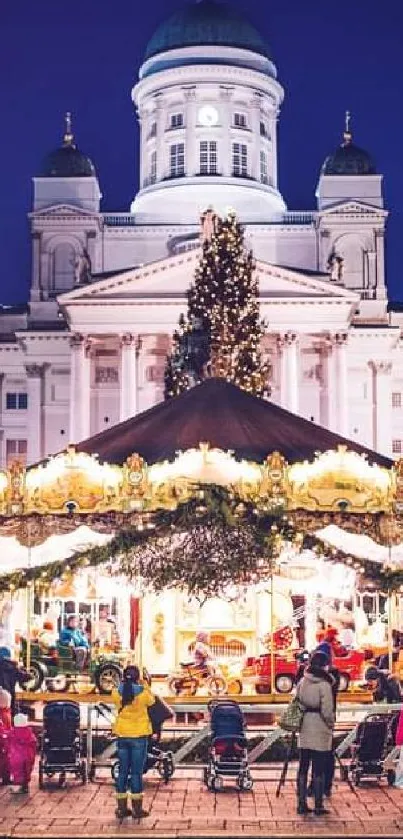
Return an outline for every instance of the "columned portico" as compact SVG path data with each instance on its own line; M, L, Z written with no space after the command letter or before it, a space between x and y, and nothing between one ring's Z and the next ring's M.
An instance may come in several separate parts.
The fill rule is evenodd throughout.
M391 411L391 381L392 363L386 360L384 361L371 361L369 365L372 371L373 377L373 420L374 436L373 445L374 449L386 455L391 455L392 422Z
M27 464L30 465L40 461L43 455L42 400L42 387L43 375L45 364L26 364L25 367L27 379L27 394L30 413L29 422L27 428Z
M137 397L138 393L137 358L138 350L138 346L136 337L130 333L125 333L121 337L120 394L120 421L123 421L135 415L138 410L138 401Z
M299 405L299 382L298 359L298 337L296 333L292 332L288 332L278 336L278 344L281 352L280 361L280 399L282 407L294 413L298 413Z
M73 334L70 341L71 351L70 401L70 442L75 443L85 439L90 436L90 366L91 362L90 357L90 341L87 336L80 334Z

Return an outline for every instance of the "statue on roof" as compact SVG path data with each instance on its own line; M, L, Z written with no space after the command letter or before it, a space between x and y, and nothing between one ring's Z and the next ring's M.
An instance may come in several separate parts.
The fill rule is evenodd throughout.
M74 262L74 281L76 286L88 284L91 280L91 274L92 270L91 259L87 250L84 248L81 253L76 255Z
M344 261L342 257L333 250L330 254L327 263L327 269L330 275L330 280L334 282L341 282L343 279L343 271Z

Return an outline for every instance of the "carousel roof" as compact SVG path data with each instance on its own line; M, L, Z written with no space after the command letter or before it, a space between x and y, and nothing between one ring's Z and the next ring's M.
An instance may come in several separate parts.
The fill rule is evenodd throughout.
M139 453L149 464L172 459L178 451L185 451L198 447L200 443L207 443L213 448L233 451L235 456L249 461L262 462L272 451L279 451L289 463L313 460L317 452L325 452L343 445L360 454L366 454L371 462L387 468L394 464L390 459L296 415L270 402L253 396L222 379L211 378L177 397L161 403L80 443L76 450L98 455L100 459L111 464L123 464L133 452Z

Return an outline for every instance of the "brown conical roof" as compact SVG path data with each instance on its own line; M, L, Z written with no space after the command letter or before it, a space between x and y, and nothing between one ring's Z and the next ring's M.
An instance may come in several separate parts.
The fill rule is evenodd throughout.
M351 450L368 455L369 462L390 468L393 464L391 460L294 414L270 402L253 396L222 379L209 379L179 396L161 403L138 415L108 429L80 443L76 449L92 454L98 454L100 459L110 463L121 464L134 452L138 453L150 464L160 461L173 459L177 451L198 447L200 443L209 443L211 447L233 451L238 458L261 462L273 451L280 451L289 463L312 460L317 452L323 452L344 444Z

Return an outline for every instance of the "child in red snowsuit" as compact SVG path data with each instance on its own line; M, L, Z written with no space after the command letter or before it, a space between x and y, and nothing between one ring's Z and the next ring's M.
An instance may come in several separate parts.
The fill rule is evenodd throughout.
M29 784L31 777L36 755L37 743L34 733L28 724L28 719L26 715L22 714L17 714L14 718L14 727L8 732L7 739L7 745L8 761L11 783L18 785L15 793L29 793Z
M8 733L11 728L11 694L2 688L0 688L0 782L4 785L9 784L9 770L7 745Z

